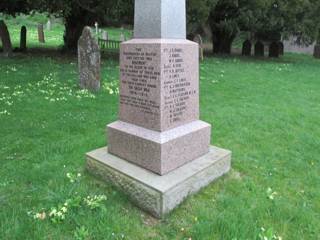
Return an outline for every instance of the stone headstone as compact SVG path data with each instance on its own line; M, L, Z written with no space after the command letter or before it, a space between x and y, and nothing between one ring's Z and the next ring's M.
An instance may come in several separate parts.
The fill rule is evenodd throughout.
M248 40L244 41L242 48L242 55L245 56L251 56L251 52L252 46L251 41L247 39Z
M278 44L279 44L279 55L284 55L284 43L280 41Z
M320 44L316 44L314 48L314 52L313 56L318 59L320 59Z
M38 39L40 43L45 43L45 38L44 33L43 24L38 24Z
M100 76L101 72L100 67L101 63L100 51L99 46L95 37L93 36L89 27L85 27L80 38L78 42L78 56L79 74L80 82L79 84L81 88L90 90L94 91L98 91L100 88Z
M199 46L194 42L186 40L186 9L185 0L135 0L135 38L120 45L120 87L119 120L107 126L108 140L108 148L99 149L87 154L87 164L89 171L100 176L125 191L134 202L155 216L160 217L169 212L185 199L189 194L194 193L220 176L229 171L231 156L229 151L210 146L211 125L199 120Z
M126 41L126 38L124 33L121 33L120 36L120 42L122 42Z
M20 38L20 51L24 51L22 52L26 51L27 47L27 28L24 26L21 27Z
M269 57L278 58L280 54L280 52L279 43L277 42L272 42L269 47Z
M106 31L102 31L102 39L104 40L108 40L108 32Z
M3 52L5 56L10 56L12 53L12 45L9 32L7 26L3 20L0 20L0 38L2 42Z
M46 29L47 31L51 31L52 27L52 24L50 19L49 19L46 24Z
M261 41L257 41L254 48L254 55L257 57L264 57L264 45Z
M203 42L202 38L200 34L198 34L194 37L193 41L197 43L198 43L199 47L199 54L200 52L199 56L201 61L205 60L204 59L204 55Z

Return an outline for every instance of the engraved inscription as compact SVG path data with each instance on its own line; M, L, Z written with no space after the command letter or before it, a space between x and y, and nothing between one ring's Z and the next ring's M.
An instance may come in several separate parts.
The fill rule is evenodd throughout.
M192 78L188 77L186 71L187 67L184 61L184 52L183 48L174 47L170 48L163 48L163 54L166 60L163 65L163 77L164 81L162 86L164 93L164 110L167 117L166 122L171 125L184 120L186 116L189 107L188 102L192 96L198 94L197 89L192 84Z
M132 51L127 50L123 52L124 59L125 63L120 70L122 77L122 89L126 89L126 91L121 91L120 96L120 104L127 105L131 107L134 107L140 110L145 114L149 114L158 116L160 113L160 102L154 99L155 93L159 87L160 77L160 71L156 69L152 63L154 62L154 59L158 57L156 52L151 50L144 49L137 47Z
M121 53L121 59L120 70L121 74L120 95L120 112L119 116L120 120L150 129L158 131L163 131L168 130L198 119L199 115L198 82L198 60L195 56L198 50L197 45L161 44L150 44L145 45L139 44L128 44L122 46Z

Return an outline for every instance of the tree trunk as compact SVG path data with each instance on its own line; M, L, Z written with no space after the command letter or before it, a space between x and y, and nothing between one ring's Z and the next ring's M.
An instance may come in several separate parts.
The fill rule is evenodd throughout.
M316 44L318 45L315 45L314 50L314 57L318 59L320 59L320 44Z
M280 47L278 42L272 42L269 46L269 57L272 58L279 58L280 52Z
M64 44L64 50L73 51L71 52L76 52L77 48L78 41L80 37L85 26L86 26L92 23L90 18L90 14L86 11L84 10L74 9L69 16L65 18L65 23Z
M8 30L7 26L3 20L0 20L0 39L2 42L3 51L5 55L6 56L10 56L12 53L12 45L10 37L10 34Z
M235 35L231 35L223 32L212 32L213 52L215 54L231 54L231 50L233 41L235 37Z

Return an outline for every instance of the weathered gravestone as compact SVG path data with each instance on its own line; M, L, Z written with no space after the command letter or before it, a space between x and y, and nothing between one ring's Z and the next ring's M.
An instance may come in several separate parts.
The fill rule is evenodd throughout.
M252 46L251 41L247 39L248 40L244 41L242 48L242 55L245 56L251 56L251 52Z
M199 56L201 61L205 60L204 59L204 55L203 42L202 38L200 34L198 34L194 37L193 41L197 43L198 43L199 47Z
M38 24L38 39L40 43L45 43L45 38L44 33L43 24Z
M256 57L264 57L264 50L265 52L264 48L264 44L260 41L259 41L257 42L256 43L254 49L254 53Z
M199 120L199 48L197 43L186 40L186 9L185 0L135 0L135 38L121 44L120 53L120 98L119 121L107 125L108 141L108 148L99 149L87 154L87 166L88 170L122 189L136 204L156 217L161 217L172 210L190 194L194 193L214 180L229 171L231 160L231 151L210 146L211 126L207 123Z
M278 58L280 54L280 50L279 43L277 42L272 42L269 47L269 57Z
M5 56L10 56L12 53L12 45L9 32L7 26L3 20L0 20L0 38L2 42L3 52Z
M79 84L81 88L90 90L94 91L98 91L100 88L101 60L99 46L95 37L92 36L91 30L89 27L85 27L80 38L78 42L78 54L79 76Z
M284 46L283 42L279 41L281 42L278 42L279 46L279 55L284 55Z
M24 52L25 50L26 52L27 46L27 30L25 26L23 26L21 27L20 36L20 51Z
M314 54L313 54L315 58L320 59L320 44L316 44L314 48Z

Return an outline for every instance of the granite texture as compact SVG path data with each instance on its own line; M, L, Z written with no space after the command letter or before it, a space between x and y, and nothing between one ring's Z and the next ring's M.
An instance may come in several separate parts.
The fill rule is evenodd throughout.
M164 176L160 176L128 162L122 159L108 153L108 149L104 148L98 149L87 154L87 170L91 173L114 185L128 195L132 201L141 208L158 218L162 218L181 203L188 196L195 193L229 171L231 166L231 152L226 150L211 146L209 152L205 155L175 170Z
M199 62L198 58L199 50L198 44L187 40L157 39L134 39L121 44L120 55L120 99L119 120L157 131L165 131L199 119Z
M107 126L108 140L108 149L110 153L147 169L161 175L163 175L199 157L207 153L209 148L211 131L211 126L204 122L198 120L164 132L158 132L127 123L118 121Z
M101 69L101 62L100 49L96 39L92 35L90 27L85 27L81 36L78 42L78 55L79 77L79 82L80 88L86 89L94 91L98 91L100 89Z
M181 39L186 39L186 4L185 0L135 0L135 6L134 29L134 38L146 38L150 39L154 38Z

